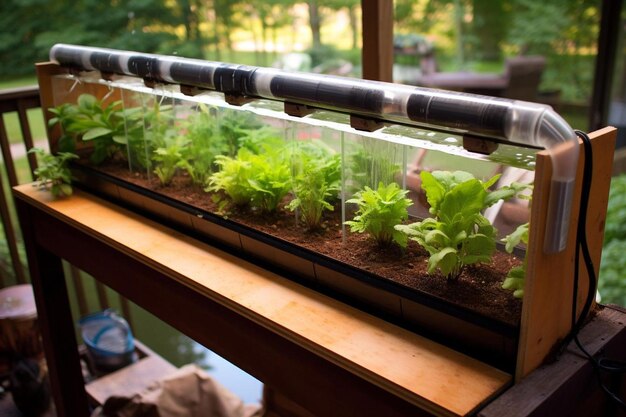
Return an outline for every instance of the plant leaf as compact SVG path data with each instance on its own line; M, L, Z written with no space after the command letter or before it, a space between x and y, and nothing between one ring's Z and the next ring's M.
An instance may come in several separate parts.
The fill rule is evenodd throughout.
M78 106L83 109L92 109L96 104L97 100L94 95L88 94L81 94L78 99L77 102Z
M512 253L515 247L521 243L528 244L529 232L529 223L524 224L520 225L511 233L501 240L505 243L505 249L508 253Z
M102 137L110 134L113 131L110 129L101 127L97 127L91 129L84 133L83 137L81 138L85 141L87 141Z
M434 272L438 268L441 272L441 273L447 277L451 275L457 265L458 261L457 251L453 248L447 247L434 254L429 258L428 267L428 272L430 273Z
M112 137L113 141L119 144L125 145L128 143L127 138L126 136L122 135L115 135L113 136Z

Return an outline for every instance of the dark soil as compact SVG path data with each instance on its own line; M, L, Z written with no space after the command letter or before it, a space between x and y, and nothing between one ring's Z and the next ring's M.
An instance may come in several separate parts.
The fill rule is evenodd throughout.
M489 264L467 266L457 281L450 281L439 274L431 274L427 272L428 253L412 241L404 252L397 246L382 248L378 246L364 234L347 233L344 242L342 238L340 209L325 214L322 227L314 232L310 232L296 221L294 213L284 209L280 209L272 216L262 215L248 209L231 208L227 214L229 219L341 261L412 289L422 291L511 325L518 325L521 314L521 300L514 298L511 292L500 288L505 276L512 267L521 264L521 260L512 255L498 251ZM192 185L189 177L183 174L177 175L169 186L162 186L156 177L149 179L143 174L130 173L126 167L109 165L100 169L110 175L173 198L206 211L215 213L219 210L212 200L211 195Z

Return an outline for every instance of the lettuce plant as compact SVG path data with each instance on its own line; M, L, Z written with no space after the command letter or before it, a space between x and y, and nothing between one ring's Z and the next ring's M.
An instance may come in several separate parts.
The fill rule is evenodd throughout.
M522 298L524 293L524 287L526 272L526 268L527 262L525 257L522 265L514 267L509 271L503 283L502 288L513 291L514 298ZM506 236L503 240L505 244L505 249L508 253L512 253L515 247L521 243L528 245L529 235L529 223L524 223L516 228L512 233Z
M408 238L417 242L430 253L428 268L430 273L438 270L450 280L457 280L466 265L489 261L495 249L496 230L481 212L501 199L509 199L525 188L523 184L515 184L492 191L487 190L499 179L499 174L484 182L475 178L472 174L462 171L436 171L432 172L422 171L420 175L431 213L434 217L408 225L397 225L396 230L405 234Z
M306 147L298 149L293 158L296 162L296 170L293 180L293 188L295 197L286 207L293 211L299 209L302 220L310 231L319 228L324 210L332 211L334 208L332 203L340 190L341 170L341 162L340 155L335 153L321 145L314 145L313 149Z
M40 148L31 148L29 152L37 155L39 160L39 167L34 171L39 187L50 191L54 198L72 195L73 191L71 184L72 178L70 170L68 166L69 161L73 159L78 159L78 156L72 153L60 152L56 155L50 154Z
M355 194L353 198L346 202L356 204L358 209L353 220L344 222L350 227L351 231L361 233L366 232L376 241L379 246L387 246L394 242L405 248L407 242L407 235L394 227L408 218L408 208L413 202L406 197L408 190L402 190L395 182L385 186L381 181L376 190L366 186Z
M100 164L106 159L125 149L127 143L125 123L125 112L121 107L121 101L115 101L105 106L102 102L90 94L83 94L78 97L77 104L65 103L57 107L48 110L55 115L49 122L50 127L60 123L64 135L60 138L59 147L60 151L75 152L75 140L80 139L85 142L93 142L94 149L90 157L91 163Z

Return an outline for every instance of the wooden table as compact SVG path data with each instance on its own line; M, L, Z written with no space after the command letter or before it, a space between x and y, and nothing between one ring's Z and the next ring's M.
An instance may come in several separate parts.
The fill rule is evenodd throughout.
M243 260L89 194L78 191L71 198L55 201L47 193L27 184L13 189L23 232L57 410L60 416L88 416L88 410L61 260L65 259L270 386L317 416L456 416L469 414L510 385L511 375L309 289Z

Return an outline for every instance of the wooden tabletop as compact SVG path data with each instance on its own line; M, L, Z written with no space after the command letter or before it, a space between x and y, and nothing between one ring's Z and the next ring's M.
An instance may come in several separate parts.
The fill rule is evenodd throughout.
M19 199L165 274L172 280L225 307L334 364L432 414L443 416L463 416L475 410L509 385L511 381L510 375L458 352L330 298L220 250L79 190L69 199L53 200L48 193L27 184L14 188L14 195Z

